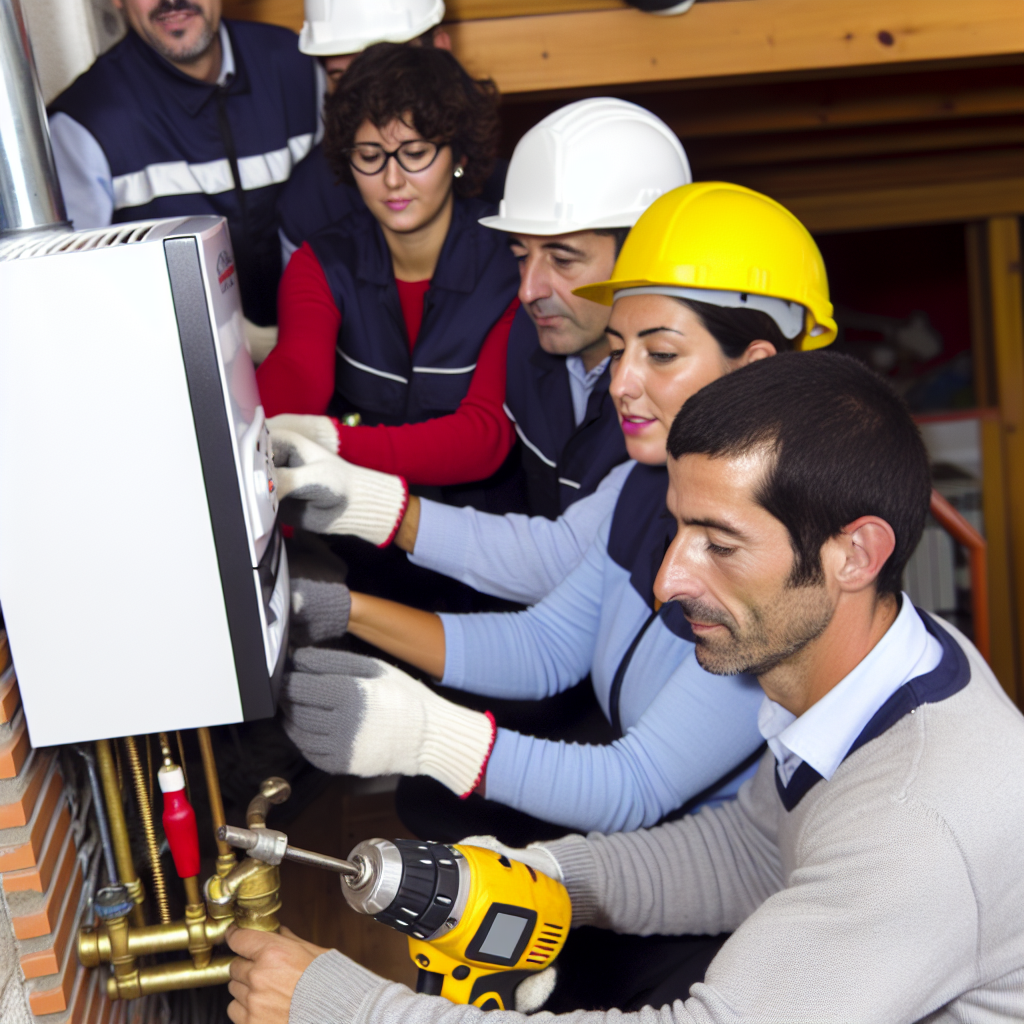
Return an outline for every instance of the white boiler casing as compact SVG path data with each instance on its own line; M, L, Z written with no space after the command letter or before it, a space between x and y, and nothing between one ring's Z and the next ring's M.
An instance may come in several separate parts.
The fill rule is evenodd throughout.
M275 521L277 509L269 437L244 336L237 278L227 226L220 218L196 217L114 226L105 230L32 236L0 242L0 599L31 739L38 746L243 721L273 714L287 643L289 595L287 560Z

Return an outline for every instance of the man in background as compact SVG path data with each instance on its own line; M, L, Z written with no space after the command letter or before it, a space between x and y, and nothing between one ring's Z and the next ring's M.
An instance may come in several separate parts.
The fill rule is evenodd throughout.
M323 83L314 61L296 49L294 33L280 27L221 19L221 0L113 0L125 15L130 30L50 105L50 127L57 170L70 218L77 230L160 217L207 214L228 218L245 316L259 325L276 321L276 290L281 268L275 206L283 184L317 139Z

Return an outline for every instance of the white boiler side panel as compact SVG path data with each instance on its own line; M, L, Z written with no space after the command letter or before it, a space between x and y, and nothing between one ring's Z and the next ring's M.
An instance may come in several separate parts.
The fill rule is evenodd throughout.
M163 245L136 244L0 263L0 307L5 338L0 341L0 594L32 741L35 746L239 721L242 711L214 543Z

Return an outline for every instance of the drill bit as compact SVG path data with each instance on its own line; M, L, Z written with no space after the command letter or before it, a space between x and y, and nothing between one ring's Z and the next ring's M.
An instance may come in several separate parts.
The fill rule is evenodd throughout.
M217 832L218 838L237 848L252 852L253 856L269 863L280 863L281 858L312 866L319 867L352 878L357 878L364 871L359 865L347 860L340 859L291 846L285 838L283 852L278 845L273 853L262 848L267 844L261 842L261 833L268 838L272 836L276 839L284 834L265 829L253 830L226 825L220 827Z

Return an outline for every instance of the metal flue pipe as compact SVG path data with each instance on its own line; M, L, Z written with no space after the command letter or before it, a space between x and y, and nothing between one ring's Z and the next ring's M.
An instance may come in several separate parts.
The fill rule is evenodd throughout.
M26 27L19 0L0 0L0 237L16 232L68 227L63 199L56 174L45 111Z

